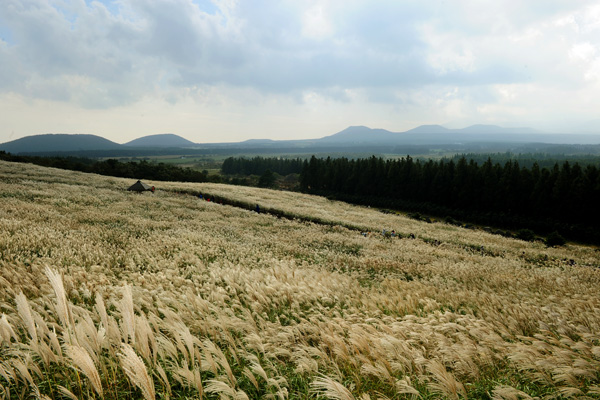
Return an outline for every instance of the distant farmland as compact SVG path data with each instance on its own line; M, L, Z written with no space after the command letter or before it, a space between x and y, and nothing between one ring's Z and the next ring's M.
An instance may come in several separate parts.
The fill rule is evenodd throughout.
M472 398L514 399L541 398L600 398L600 254L595 248L570 244L554 248L441 223L428 223L309 195L206 183L147 182L157 187L156 193L128 193L129 180L0 161L0 398L206 399L337 399ZM258 204L262 213L251 211Z

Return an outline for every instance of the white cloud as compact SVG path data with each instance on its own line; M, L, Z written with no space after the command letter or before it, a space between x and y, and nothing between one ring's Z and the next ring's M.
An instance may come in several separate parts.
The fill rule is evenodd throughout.
M42 113L41 106L57 109L56 114L73 112L96 113L134 130L135 118L125 118L128 108L134 116L145 107L166 106L160 114L165 122L153 124L170 132L169 124L193 132L196 124L209 124L225 133L245 131L244 120L280 127L282 121L306 121L307 116L321 123L312 136L328 135L325 109L332 120L386 127L393 130L408 129L407 123L436 123L454 120L484 122L479 119L509 122L533 114L532 120L557 117L591 119L600 105L597 93L600 76L600 6L593 0L469 1L465 0L425 2L415 0L370 2L358 0L298 1L173 0L3 0L0 25L0 94L5 99L16 96L28 115ZM50 130L16 115L0 115L0 122L34 134ZM230 119L218 125L213 117L194 118L211 114ZM226 109L232 109L239 118L231 118ZM281 128L265 131L287 133Z
M304 12L302 23L302 31L303 35L311 39L325 39L329 37L333 34L333 27L326 13L322 4L317 3Z
M595 46L588 42L582 43L577 43L573 45L568 55L573 59L579 60L583 61L588 62L594 59L597 52L597 50Z

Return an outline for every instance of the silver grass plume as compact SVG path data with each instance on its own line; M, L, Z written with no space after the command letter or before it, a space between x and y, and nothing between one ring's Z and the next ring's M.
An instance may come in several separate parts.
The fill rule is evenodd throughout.
M50 397L44 394L43 393L42 395L37 386L33 386L32 388L33 396L38 400L52 400Z
M310 385L312 389L313 393L321 393L327 398L337 400L355 400L355 398L349 390L341 384L331 378L326 376L322 376L315 379Z
M439 393L447 397L455 400L461 397L467 397L465 388L462 384L454 378L453 374L447 371L445 366L440 362L436 360L431 360L427 365L428 370L432 375L434 382L429 383L428 385L433 392Z
M122 317L121 326L122 335L125 342L131 341L132 344L135 344L136 337L135 336L135 320L131 287L129 285L125 284L123 288L123 296L122 300L119 305Z
M226 383L218 380L208 380L205 388L205 392L210 393L218 394L220 398L224 398L232 400L249 400L249 399L246 393L242 391L237 391Z
M67 346L66 350L68 357L72 360L74 368L80 371L88 378L94 389L102 398L103 396L103 390L100 376L92 359L88 352L84 348L77 346Z
M0 345L3 341L10 342L11 338L16 340L17 342L18 338L12 327L8 321L6 314L2 314L2 316L0 319Z
M410 381L410 377L404 377L404 378L396 381L395 383L395 387L398 394L405 394L411 396L411 398L421 398L421 396L417 389L413 387Z
M118 355L123 369L130 381L141 390L145 400L155 400L155 390L153 381L147 372L146 367L142 359L138 356L130 345L126 343L121 343L121 351Z
M157 363L154 368L155 368L155 372L159 377L163 385L166 390L169 397L172 395L171 386L167 375L165 371L161 365Z
M17 310L30 336L34 343L38 343L38 337L37 332L31 310L30 306L25 296L22 291L15 297L15 301L17 306Z
M0 377L4 378L9 383L13 381L16 381L17 377L15 372L14 370L8 362L9 361L0 361Z
M66 296L66 294L61 276L50 268L46 266L45 273L48 278L56 296L56 310L57 314L65 329L70 329L73 324L71 311L70 311Z
M156 339L147 319L145 316L134 316L136 326L135 331L136 338L135 342L135 348L150 365L154 365L156 357Z
M518 400L523 399L527 400L532 399L529 395L513 387L505 385L498 385L492 392L492 400Z
M63 386L59 385L58 388L58 390L62 396L67 398L71 400L78 400L78 398L69 390Z
M18 359L14 359L12 363L16 370L23 380L23 382L26 382L29 386L33 387L36 386L27 366L21 359L17 358Z
M102 295L98 292L95 297L95 307L97 311L104 329L108 330L108 317L103 299Z

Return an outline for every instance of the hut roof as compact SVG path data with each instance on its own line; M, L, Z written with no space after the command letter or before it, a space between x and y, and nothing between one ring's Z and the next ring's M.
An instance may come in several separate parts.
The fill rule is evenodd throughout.
M144 183L139 180L127 189L129 191L135 191L140 192L145 191L149 191L153 188L151 186Z

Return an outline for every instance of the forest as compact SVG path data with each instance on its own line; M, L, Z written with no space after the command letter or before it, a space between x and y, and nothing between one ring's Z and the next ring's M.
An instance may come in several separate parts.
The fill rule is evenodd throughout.
M304 166L304 160L300 158L289 159L276 157L263 157L257 156L252 158L236 157L230 157L224 160L221 170L224 174L229 175L241 174L242 175L263 175L267 170L283 176L293 173L300 173Z
M481 164L463 157L458 160L415 160L409 156L395 160L386 160L374 156L366 159L329 158L325 159L313 157L306 162L300 176L300 187L302 191L331 196L356 203L451 216L475 223L488 224L509 229L529 228L541 232L557 230L562 234L581 241L600 243L600 236L597 227L600 223L598 208L600 201L600 173L597 166L589 164L584 167L565 161L560 165L556 162L552 168L542 168L535 162L531 168L521 167L517 161L508 160L504 165L488 160Z

